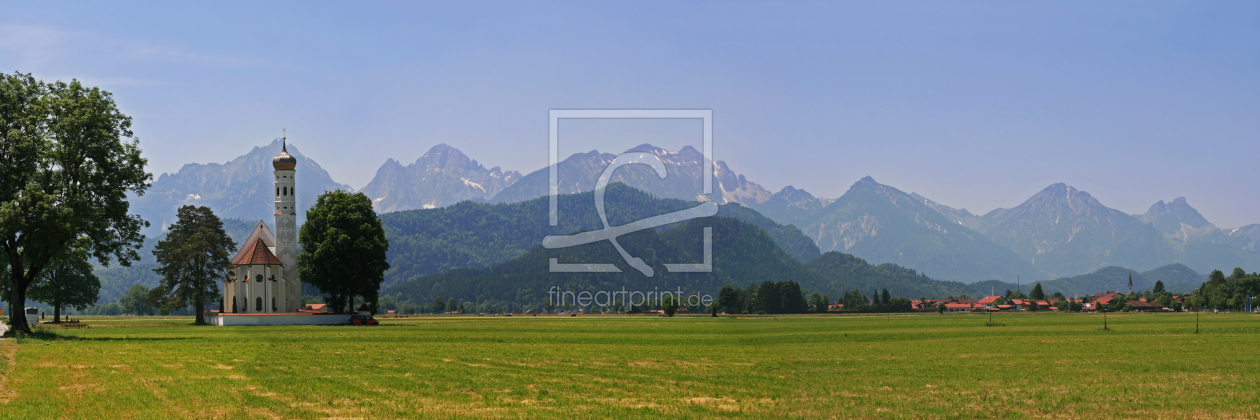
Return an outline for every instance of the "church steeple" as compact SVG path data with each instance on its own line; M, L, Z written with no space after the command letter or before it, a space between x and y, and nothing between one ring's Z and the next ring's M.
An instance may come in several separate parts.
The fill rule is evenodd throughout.
M296 175L296 158L287 152L287 136L282 139L282 151L273 159L275 186L275 199L274 199L276 238L275 256L283 263L283 268L278 278L277 288L284 290L274 295L283 298L276 304L278 312L295 312L299 309L300 299L300 282L296 265L297 236Z
M1129 272L1128 287L1128 295L1132 295L1133 293L1132 271Z

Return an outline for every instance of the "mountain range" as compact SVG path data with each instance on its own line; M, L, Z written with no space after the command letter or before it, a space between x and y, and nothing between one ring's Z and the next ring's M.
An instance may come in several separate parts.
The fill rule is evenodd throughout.
M372 198L375 211L382 213L404 210L443 207L467 200L483 202L493 197L520 179L521 173L514 171L502 172L499 167L487 169L458 150L445 144L440 144L433 147L413 163L404 166L394 159L388 159L377 171L373 179L360 191Z
M271 159L281 151L283 142L276 140L266 146L256 147L244 155L225 163L188 163L177 172L161 174L144 195L129 197L130 211L150 222L150 227L141 232L148 236L156 236L165 231L170 224L174 223L177 210L182 205L209 206L221 218L241 218L250 220L271 219L274 195L273 169ZM287 151L297 159L297 172L301 174L296 185L299 224L304 220L305 212L323 192L334 189L351 190L349 186L335 182L328 173L315 162L301 153L295 144L287 144Z
M1115 265L1142 271L1179 263L1198 273L1241 266L1253 271L1260 266L1260 224L1224 229L1214 226L1183 198L1156 202L1145 214L1132 215L1107 207L1088 193L1064 184L1052 184L1015 207L978 215L942 204L915 193L907 193L865 176L837 199L821 198L790 185L773 194L719 160L705 167L702 155L691 146L672 152L645 143L626 151L652 153L664 161L668 175L663 180L644 164L620 168L611 179L661 198L738 204L782 225L794 225L823 252L840 251L875 264L892 263L940 279L968 282L991 280L1070 278ZM494 204L522 203L546 195L549 170L545 167L527 174L496 168L488 169L455 148L440 143L409 165L390 158L379 168L371 182L362 189L382 214L421 209L443 209L464 201ZM179 204L208 205L224 218L269 219L271 196L270 158L279 152L280 142L274 142L224 164L187 164L176 173L162 174L145 195L132 198L132 210L154 224L145 233L153 237L172 222ZM557 165L560 194L590 192L598 176L617 155L594 151L572 154ZM326 189L352 189L333 180L319 165L290 144L287 150L299 160L298 203L304 210ZM714 193L703 197L699 194L704 172L713 171Z

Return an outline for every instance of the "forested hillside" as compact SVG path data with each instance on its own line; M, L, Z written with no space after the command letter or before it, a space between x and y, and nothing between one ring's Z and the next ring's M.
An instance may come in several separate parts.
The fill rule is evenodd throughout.
M795 281L806 290L822 292L837 297L856 288L866 293L886 288L896 295L910 297L942 297L975 293L963 283L938 281L890 263L876 266L847 254L829 251L804 265L783 251L765 231L752 224L726 217L716 216L693 220L661 232L649 230L623 236L618 240L632 256L639 257L654 267L654 277L646 277L629 268L611 245L605 241L567 249L548 250L538 246L517 258L484 269L458 269L435 275L422 276L384 290L382 295L396 296L395 300L426 303L437 297L475 302L502 301L529 305L540 304L552 286L567 291L629 290L634 291L671 290L697 291L715 296L720 286L731 285L742 288L767 281ZM664 270L663 263L698 262L702 259L702 230L704 226L713 226L713 273L669 273ZM624 273L551 273L548 269L550 258L558 258L560 263L616 263Z
M390 246L388 257L391 268L386 274L385 287L395 285L421 275L436 274L459 268L484 268L524 254L548 235L560 235L603 228L594 206L593 192L558 196L558 227L548 225L549 197L543 197L513 204L486 204L467 201L443 208L405 211L380 215ZM609 224L615 226L654 216L693 207L698 203L672 199L661 199L619 183L608 185L604 199ZM720 206L719 215L747 221L765 230L771 239L790 255L803 262L820 254L817 247L795 227L779 225L752 210L733 204Z
M575 247L551 250L536 246L522 256L486 269L459 269L440 274L421 277L384 290L383 295L401 295L400 301L426 302L437 296L475 302L492 301L508 301L526 304L541 304L553 285L565 291L618 291L624 289L632 291L673 290L696 291L714 295L722 285L760 283L764 281L795 281L812 283L813 275L796 260L781 250L765 232L754 225L726 217L709 217L692 220L662 232L647 230L621 236L618 241L630 255L640 258L654 269L653 277L647 277L629 267L610 243L603 241ZM698 263L703 261L703 229L706 225L712 227L713 253L713 271L709 273L674 273L666 270L664 263ZM557 258L560 263L614 263L623 273L550 273L549 258Z
M873 265L858 257L834 251L830 251L807 263L805 267L818 276L817 283L801 284L812 290L828 293L834 298L855 289L868 294L887 288L893 296L907 297L912 299L968 295L976 295L975 291L968 285L960 282L935 280L913 270L889 263Z

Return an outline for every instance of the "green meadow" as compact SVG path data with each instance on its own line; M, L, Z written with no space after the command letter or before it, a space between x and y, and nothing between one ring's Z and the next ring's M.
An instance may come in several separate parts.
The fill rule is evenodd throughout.
M1255 418L1260 412L1260 317L1246 314L1203 314L1197 335L1194 314L1114 314L1107 317L1109 330L1103 330L1102 314L998 314L987 327L988 316L970 314L867 316L652 317L648 316L422 317L383 320L380 327L318 326L236 327L190 326L191 318L129 317L86 318L89 328L77 330L46 328L34 338L0 340L0 418L557 418L1044 418Z

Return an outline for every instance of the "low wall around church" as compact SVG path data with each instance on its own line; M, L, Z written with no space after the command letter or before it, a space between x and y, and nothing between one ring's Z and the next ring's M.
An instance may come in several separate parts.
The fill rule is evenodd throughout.
M349 324L351 314L320 314L298 313L274 313L272 314L215 314L206 316L206 323L222 326L249 325L259 326L266 325L328 325Z

